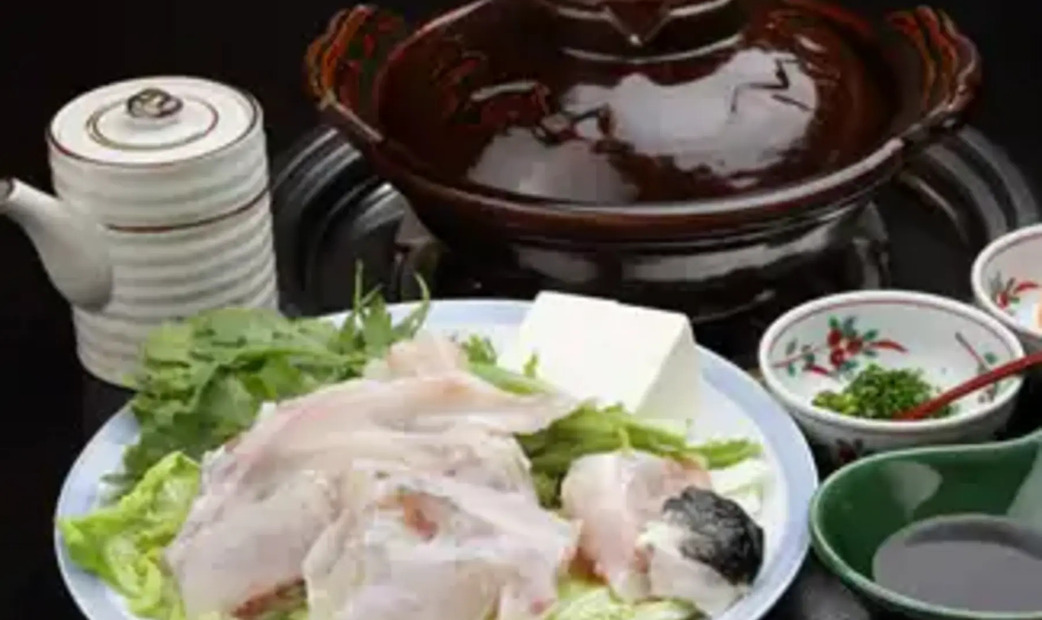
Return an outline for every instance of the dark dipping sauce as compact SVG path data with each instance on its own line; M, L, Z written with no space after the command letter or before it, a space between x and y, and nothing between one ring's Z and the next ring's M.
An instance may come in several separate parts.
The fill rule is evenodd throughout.
M979 515L936 518L917 523L891 536L878 550L873 560L873 577L876 583L895 592L928 604L973 612L1042 612L1042 531L1009 519Z

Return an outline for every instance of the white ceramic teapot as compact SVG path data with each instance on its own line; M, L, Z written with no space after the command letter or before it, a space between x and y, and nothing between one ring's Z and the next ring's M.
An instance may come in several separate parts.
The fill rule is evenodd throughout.
M107 381L121 385L137 363L141 341L157 324L221 306L278 307L262 109L252 96L228 86L197 78L159 77L132 80L102 87L71 101L54 118L46 135L56 198L12 179L0 179L0 212L21 225L34 244L54 285L73 305L79 357L89 371Z

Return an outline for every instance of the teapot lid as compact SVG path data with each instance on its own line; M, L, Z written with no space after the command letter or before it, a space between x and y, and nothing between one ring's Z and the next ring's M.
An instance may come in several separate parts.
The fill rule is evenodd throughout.
M130 80L104 86L83 94L64 106L53 119L48 132L48 139L52 147L67 156L96 164L118 166L150 166L180 163L215 153L246 138L261 122L260 106L253 97L235 88L208 80L186 77L151 77Z
M726 197L803 182L854 165L887 144L906 115L903 77L895 75L880 29L872 22L818 0L480 0L400 37L389 54L379 59L382 40L395 24L355 14L334 24L332 36L312 49L326 56L315 62L320 79L329 78L322 95L336 99L351 119L364 119L383 146L376 151L406 159L409 167L443 183L493 192L511 199L617 205Z

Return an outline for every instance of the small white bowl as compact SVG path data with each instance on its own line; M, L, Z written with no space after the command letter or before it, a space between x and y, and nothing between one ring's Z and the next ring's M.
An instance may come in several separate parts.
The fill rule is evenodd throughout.
M983 308L1015 332L1030 352L1042 351L1042 224L1024 228L1001 237L988 246L976 259L972 272L972 286L977 304Z
M908 422L875 420L846 416L811 405L816 395L824 390L840 391L861 369L874 362L887 369L905 368L922 370L924 379L943 390L1024 355L1023 345L1009 329L986 313L971 306L942 297L905 291L886 290L848 293L822 298L786 313L770 327L759 345L759 367L769 390L785 405L813 444L822 451L832 465L841 465L868 454L923 445L976 442L990 439L1008 423L1024 380L1018 376L959 400L956 412L947 418Z

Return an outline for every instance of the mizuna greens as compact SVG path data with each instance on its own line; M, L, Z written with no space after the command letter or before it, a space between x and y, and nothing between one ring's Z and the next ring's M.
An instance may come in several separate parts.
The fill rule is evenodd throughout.
M708 469L724 469L760 454L760 447L755 443L745 440L731 440L691 446L683 434L641 421L619 406L600 407L592 403L585 403L569 416L557 421L546 429L535 434L517 437L531 463L535 484L541 503L547 508L559 507L560 486L573 461L591 454L631 449L671 458L696 460ZM535 357L526 364L524 376L508 372L496 366L497 355L491 343L487 339L471 338L462 345L469 357L472 371L504 390L525 394L550 389L537 378L538 365Z

